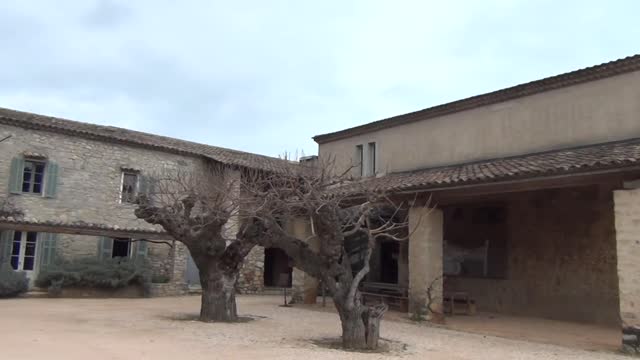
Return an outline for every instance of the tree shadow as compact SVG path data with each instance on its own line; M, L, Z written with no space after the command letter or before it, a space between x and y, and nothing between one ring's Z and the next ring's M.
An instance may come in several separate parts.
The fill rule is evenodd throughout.
M166 320L179 321L200 322L198 313L178 313L176 314L163 315L159 318ZM238 320L233 322L226 322L232 324L241 323L245 323L268 318L263 316L247 314L247 315L238 316ZM222 323L220 322L210 322L213 323Z
M398 341L382 338L379 339L379 344L377 350L344 349L342 345L342 339L338 337L327 337L323 338L308 339L306 340L319 347L335 350L340 350L348 352L369 353L382 353L388 356L402 356L408 350L408 345Z

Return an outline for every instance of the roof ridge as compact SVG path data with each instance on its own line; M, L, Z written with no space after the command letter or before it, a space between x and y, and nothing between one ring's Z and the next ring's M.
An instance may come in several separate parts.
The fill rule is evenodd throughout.
M410 112L378 120L364 124L333 132L317 135L312 138L319 144L352 136L401 125L417 121L424 120L510 100L587 82L593 81L621 74L640 70L640 53L615 60L570 71L496 90Z
M77 136L87 136L104 141L113 141L154 148L166 151L184 153L197 156L204 156L219 162L239 166L269 170L273 170L277 167L287 167L298 163L279 158L232 149L186 140L109 125L102 125L56 117L0 107L0 122L8 123L17 126L32 128L39 128L73 134Z

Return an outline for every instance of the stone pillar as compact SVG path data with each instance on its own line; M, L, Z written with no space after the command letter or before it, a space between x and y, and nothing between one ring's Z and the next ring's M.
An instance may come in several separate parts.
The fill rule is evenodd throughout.
M186 274L187 264L189 253L187 247L182 243L178 241L173 240L172 242L173 246L171 252L172 265L171 268L171 277L170 281L173 283L177 283L186 284L185 278Z
M319 281L313 277L294 267L292 277L292 302L303 302L306 304L315 304L318 295L317 292ZM289 225L289 230L293 236L299 239L307 239L308 242L312 250L318 250L319 246L316 238L311 238L312 232L310 223L307 219L297 218L291 221Z
M623 350L632 354L640 354L640 189L614 191L614 202L617 256L617 266L619 286L620 315L622 321L623 343Z
M444 319L438 314L442 314L442 290L443 258L443 214L441 210L422 207L412 207L409 212L409 229L410 233L409 246L409 313L414 314L424 314L428 320L439 322ZM427 308L427 291L432 284L432 303L431 308L437 313L431 313Z

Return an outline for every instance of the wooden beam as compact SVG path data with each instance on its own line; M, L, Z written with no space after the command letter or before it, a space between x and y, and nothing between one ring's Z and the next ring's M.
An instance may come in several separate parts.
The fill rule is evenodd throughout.
M417 201L426 203L427 198L431 198L431 205L444 205L457 202L479 199L494 195L550 189L570 188L602 184L606 184L616 188L622 188L625 181L636 179L640 176L640 169L628 172L607 172L544 177L544 178L525 179L492 183L446 187L440 189L410 190L392 193L393 198L409 201L417 197Z
M172 240L171 236L167 234L146 232L142 231L121 230L109 229L103 229L97 228L59 225L37 224L32 223L26 224L0 222L0 229L40 232L55 233L78 235L98 236L130 238L141 238L151 240Z

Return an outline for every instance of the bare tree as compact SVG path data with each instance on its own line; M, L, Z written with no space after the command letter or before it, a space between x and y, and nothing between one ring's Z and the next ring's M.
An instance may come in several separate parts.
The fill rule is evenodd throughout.
M369 262L374 248L379 239L384 237L402 241L408 237L408 224L402 204L396 204L384 195L363 187L358 188L356 198L344 195L340 190L344 188L343 176L333 177L330 166L321 166L315 173L304 173L272 174L257 181L245 184L251 186L245 193L252 195L255 205L252 212L254 232L263 234L258 240L261 246L281 248L293 261L295 267L320 280L330 293L341 320L343 347L350 349L376 349L378 345L380 320L388 308L384 303L372 306L364 304L358 287L370 270ZM307 239L300 239L287 232L285 223L296 218L310 218L314 234L319 244L319 249L315 250L310 247ZM360 258L359 266L354 266L353 258Z
M234 226L239 226L239 194L241 177L239 171L215 164L209 164L204 170L190 172L175 170L166 170L154 177L148 193L140 195L138 199L138 207L135 211L136 216L150 223L159 225L176 240L183 243L188 248L199 271L202 292L200 320L205 322L220 321L230 322L237 320L237 310L235 298L235 287L243 260L255 245L255 239L245 232L242 238L235 239Z

